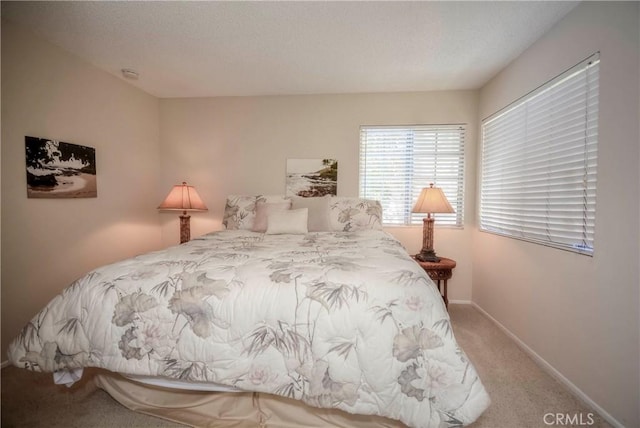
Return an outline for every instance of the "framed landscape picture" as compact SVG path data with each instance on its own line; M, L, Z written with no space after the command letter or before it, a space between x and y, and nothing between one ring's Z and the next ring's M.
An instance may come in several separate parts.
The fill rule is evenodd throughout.
M317 197L327 195L337 195L337 185L338 163L336 159L287 159L286 174L286 195L290 196L313 197Z
M95 149L90 147L41 138L25 136L25 142L27 185L27 198L88 198L97 197Z

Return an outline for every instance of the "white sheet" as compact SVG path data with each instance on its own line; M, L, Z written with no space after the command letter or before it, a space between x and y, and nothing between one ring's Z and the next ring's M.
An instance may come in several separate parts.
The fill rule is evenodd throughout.
M226 392L245 392L237 388L210 382L198 382L178 380L164 377L156 376L128 375L123 375L127 378L134 381L145 384L167 388L194 391Z

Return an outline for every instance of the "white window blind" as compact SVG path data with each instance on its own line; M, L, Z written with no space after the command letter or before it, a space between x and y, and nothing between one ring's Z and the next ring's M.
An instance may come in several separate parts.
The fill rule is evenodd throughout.
M594 251L598 117L599 56L596 54L482 122L482 167L480 213L480 226L482 230L590 255Z
M441 188L456 212L452 214L435 214L436 225L463 226L464 137L465 133L465 125L421 125L417 126L362 126L360 134L360 197L379 200L383 208L383 225L421 225L425 214L413 214L411 211L422 189L431 183Z

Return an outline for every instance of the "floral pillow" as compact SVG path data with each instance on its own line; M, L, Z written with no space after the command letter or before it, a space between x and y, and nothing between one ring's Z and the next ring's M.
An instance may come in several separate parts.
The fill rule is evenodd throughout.
M370 229L382 229L382 207L379 201L374 200L350 197L331 197L329 204L329 217L332 230L337 231L354 231Z
M227 230L252 230L256 214L256 206L258 202L269 203L288 202L287 198L277 195L270 196L260 195L251 196L243 195L230 195L227 199L224 212L223 223Z

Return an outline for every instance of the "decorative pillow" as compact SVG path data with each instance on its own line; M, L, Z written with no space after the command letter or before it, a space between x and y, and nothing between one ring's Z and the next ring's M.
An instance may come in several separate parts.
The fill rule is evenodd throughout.
M256 204L259 202L285 202L289 199L279 195L268 196L262 195L251 196L243 195L230 195L227 199L223 219L223 225L229 230L234 230L238 229L245 230L252 230L256 212Z
M269 223L265 234L306 234L308 231L307 227L308 215L308 208L303 208L301 209L282 211L277 211L270 214L267 221Z
M292 197L292 209L308 208L308 232L321 232L332 231L329 220L329 203L330 199L329 195L324 197Z
M289 200L285 202L269 203L261 201L256 203L256 212L252 229L252 231L257 232L265 232L267 229L267 219L270 214L277 211L285 211L291 209L291 201Z
M332 230L337 231L354 231L370 229L382 229L382 207L379 201L352 197L331 197L329 203L329 219Z

